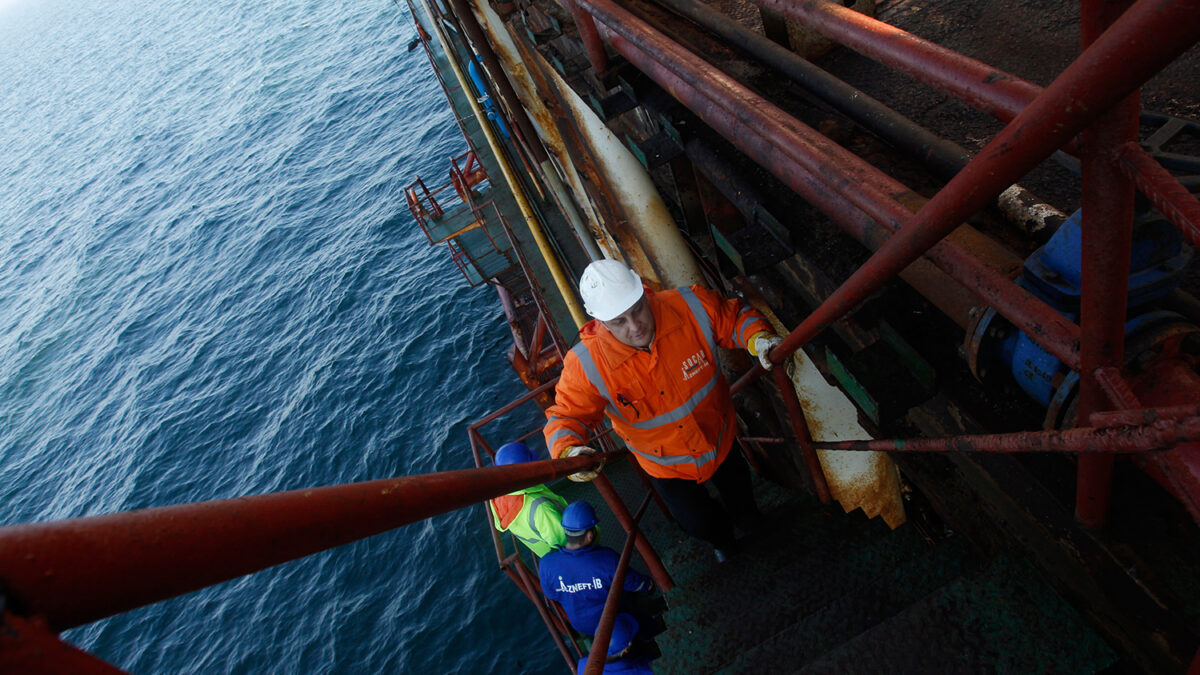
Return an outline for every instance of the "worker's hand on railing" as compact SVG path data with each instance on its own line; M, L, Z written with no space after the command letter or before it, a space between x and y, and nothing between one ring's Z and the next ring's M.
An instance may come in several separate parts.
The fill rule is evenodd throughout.
M763 368L768 371L772 370L773 363L769 360L768 356L771 350L783 342L783 338L777 335L763 331L754 336L752 344L754 348L753 350Z
M598 454L597 449L587 446L569 446L560 456L560 458L569 458L584 455L590 456ZM590 482L598 476L603 465L602 464L594 469L582 471L569 475L568 479L575 482Z

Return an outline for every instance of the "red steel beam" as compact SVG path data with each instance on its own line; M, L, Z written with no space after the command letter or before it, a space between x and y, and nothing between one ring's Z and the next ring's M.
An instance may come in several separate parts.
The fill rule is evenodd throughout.
M829 38L882 63L908 74L921 82L962 99L970 105L1006 122L1016 117L1029 101L1038 95L1040 88L1036 85L838 4L821 0L753 0L756 4L803 24Z
M646 565L648 570L658 587L665 592L674 588L674 582L657 552L637 526L637 519L631 515L608 477L604 474L600 474L592 482L601 495L624 530L634 539L639 553ZM656 495L652 489L650 495Z
M831 212L840 224L855 219L855 209L834 202L829 195L832 191L894 231L912 215L894 197L910 194L909 190L790 116L658 32L643 21L608 0L579 0L582 6L595 13L610 31L609 39L614 48L673 95L807 199L838 210ZM1062 316L952 242L942 242L929 258L1071 367L1077 364L1077 328ZM772 352L776 363L793 350ZM745 386L746 377L735 386Z
M1104 391L1115 410L1138 409L1143 407L1127 381L1121 375L1119 369L1114 366L1098 368L1094 373L1095 380ZM1090 417L1093 421L1099 413L1093 413ZM1092 422L1092 426L1107 426Z
M627 537L619 559L589 653L588 662L584 671L585 675L600 675L604 670L614 622L617 615L623 590L623 585L631 558L636 538L636 524L640 519L650 502L651 497L647 494L633 518L634 532Z
M27 675L61 675L68 673L75 675L125 675L125 672L63 641L41 621L28 619L5 611L0 619L0 672Z
M1200 39L1199 0L1175 1L1141 0L1096 41L932 199L915 216L775 348L784 355L803 345L867 298L968 217L983 208L1002 191L1140 86L1139 85ZM762 368L756 365L753 374Z
M1120 167L1136 184L1139 189L1169 221L1176 225L1193 246L1200 248L1200 201L1157 161L1135 142L1129 142L1116 149L1120 162Z
M816 448L834 450L905 452L1000 452L1007 453L1066 452L1110 455L1116 453L1139 453L1173 448L1176 444L1200 441L1200 417L1190 417L1182 420L1160 419L1150 424L1136 427L1077 428L1062 430L928 438L826 442L813 443Z
M388 479L33 524L0 527L0 579L13 603L46 620L48 627L56 632L230 579L498 496L597 466L613 456L597 455Z
M798 396L784 365L779 365L773 369L777 385L788 412L789 420L810 476L813 482L816 494L822 503L829 503L832 498L830 489L815 449Z
M1168 420L1177 421L1193 417L1200 417L1200 405L1192 404L1159 408L1145 408L1098 412L1089 416L1089 423L1094 427L1135 426L1147 425L1159 420Z
M1081 365L1076 417L1083 422L1091 413L1111 408L1105 391L1095 378L1096 369L1119 368L1123 357L1135 193L1133 181L1121 171L1113 149L1137 138L1140 101L1139 91L1135 90L1081 133L1079 145L1082 177L1082 242L1080 320L1081 338L1080 355ZM1096 529L1107 523L1114 461L1113 456L1080 456L1077 467L1075 516L1084 526ZM1103 32L1130 4L1129 0L1084 0L1081 4L1081 42L1085 49L1097 40Z

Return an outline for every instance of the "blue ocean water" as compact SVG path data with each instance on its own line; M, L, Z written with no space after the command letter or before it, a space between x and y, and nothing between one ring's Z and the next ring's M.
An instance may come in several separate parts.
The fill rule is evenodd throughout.
M0 0L0 436L2 524L38 521L469 467L465 427L524 391L503 358L510 338L491 290L469 289L444 249L430 248L404 207L403 188L417 174L442 182L449 157L466 149L421 50L407 50L415 31L404 5L382 0L76 2L65 0ZM290 673L544 672L563 668L535 613L498 570L479 508L447 515L73 630L63 638L132 673Z

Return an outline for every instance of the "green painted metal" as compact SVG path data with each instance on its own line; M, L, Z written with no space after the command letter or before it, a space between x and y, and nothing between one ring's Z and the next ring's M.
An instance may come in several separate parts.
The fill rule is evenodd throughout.
M830 373L837 381L841 387L875 425L879 423L879 406L870 393L866 391L851 372L845 367L832 350L826 347L825 354Z

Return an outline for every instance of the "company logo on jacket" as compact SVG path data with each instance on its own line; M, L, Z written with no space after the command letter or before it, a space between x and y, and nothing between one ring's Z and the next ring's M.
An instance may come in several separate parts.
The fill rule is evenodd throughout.
M680 363L684 381L688 380L697 375L707 367L710 363L704 351L700 350Z
M573 593L588 590L603 590L603 581L599 578L594 578L588 582L582 582L568 585L564 583L562 576L558 577L559 583L558 592Z

